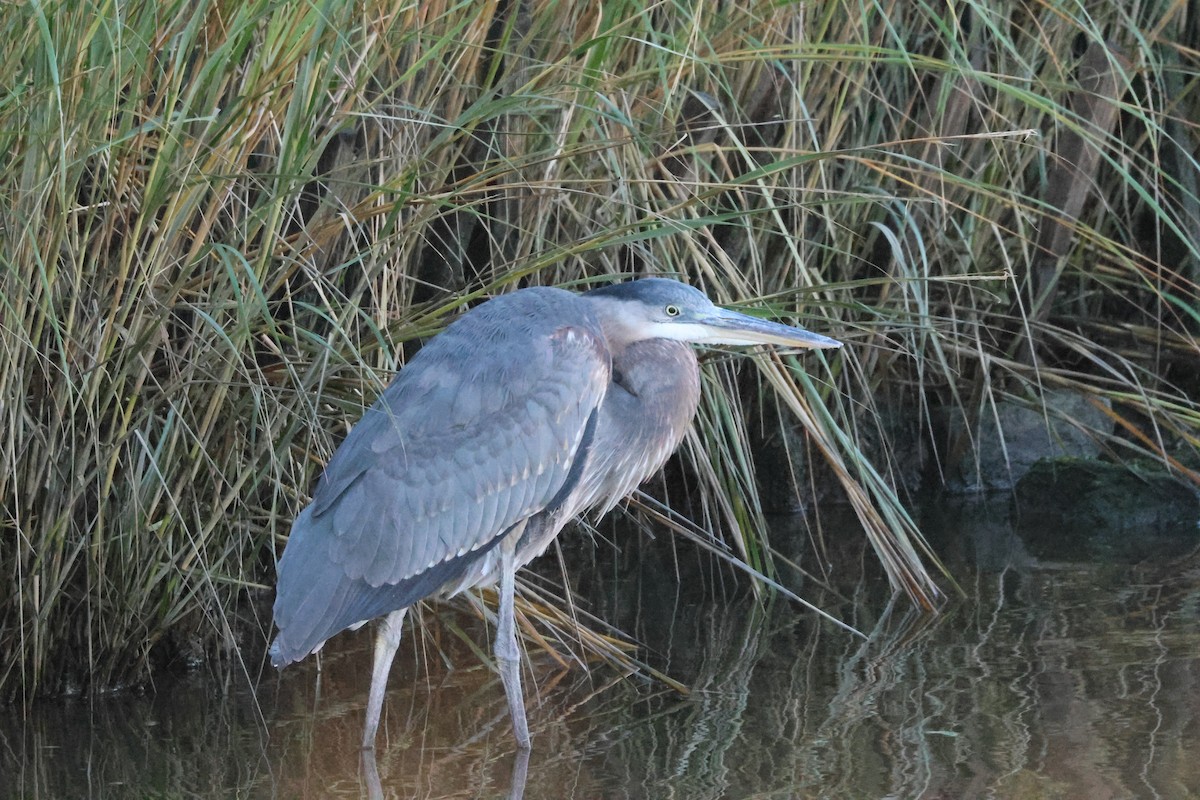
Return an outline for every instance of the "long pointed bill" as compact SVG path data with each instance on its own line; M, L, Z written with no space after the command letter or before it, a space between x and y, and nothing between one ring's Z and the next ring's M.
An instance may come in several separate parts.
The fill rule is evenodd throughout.
M698 343L737 345L772 344L791 347L829 349L843 347L841 342L806 330L760 319L718 307L710 314L695 320L694 324L703 331L703 337L694 339Z

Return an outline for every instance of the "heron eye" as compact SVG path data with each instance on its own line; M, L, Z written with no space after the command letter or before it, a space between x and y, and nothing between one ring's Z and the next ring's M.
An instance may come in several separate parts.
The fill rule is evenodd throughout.
M665 314L669 317L677 317L682 313L680 307L674 304L665 306Z

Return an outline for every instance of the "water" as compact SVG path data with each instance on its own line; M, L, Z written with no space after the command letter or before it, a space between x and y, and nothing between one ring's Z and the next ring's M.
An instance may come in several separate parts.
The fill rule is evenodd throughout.
M524 798L976 798L1183 798L1200 794L1200 565L1191 540L1156 542L1153 558L1093 560L1095 547L1064 548L1051 532L1014 534L1001 504L929 515L924 520L968 596L934 618L909 613L902 601L889 606L886 588L852 523L825 523L823 535L840 578L828 592L809 584L803 593L871 635L865 642L782 600L761 607L708 559L668 540L626 544L621 554L600 543L590 566L571 566L580 598L603 619L617 623L644 643L639 655L692 688L688 696L603 666L564 668L542 653L525 670L534 750L526 766L516 759L501 684L470 649L487 641L487 628L468 612L446 612L444 624L405 642L396 661L375 765L363 764L358 749L369 672L368 635L350 635L330 643L319 677L311 660L278 674L257 662L222 679L204 672L160 681L152 694L38 703L25 718L15 712L0 721L0 797L331 797L506 798L525 768Z

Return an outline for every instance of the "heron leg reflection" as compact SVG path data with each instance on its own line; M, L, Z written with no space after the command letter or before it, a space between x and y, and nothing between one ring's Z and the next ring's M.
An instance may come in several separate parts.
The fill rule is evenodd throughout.
M382 785L378 771L375 748L366 748L360 751L361 757L360 765L366 784L368 800L385 800Z
M515 584L515 551L520 532L509 534L501 544L501 561L498 622L494 651L505 690L518 747L524 750L530 750L530 736L526 718L520 672L520 653L515 634L515 613L514 606Z
M379 724L388 676L396 652L400 643L404 618L407 608L403 608L386 615L377 629L371 685L369 694L364 735L362 746L365 750L374 748L377 729Z
M529 749L519 749L514 756L509 800L523 800L527 779L530 753Z

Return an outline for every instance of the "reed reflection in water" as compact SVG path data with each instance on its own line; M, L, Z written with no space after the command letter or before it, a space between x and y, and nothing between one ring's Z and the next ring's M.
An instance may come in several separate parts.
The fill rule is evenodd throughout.
M885 583L851 524L824 526L829 561L838 564L836 584L823 591L810 580L803 594L870 635L863 641L782 600L760 605L730 575L663 536L654 542L625 540L620 553L599 543L589 564L570 567L580 602L640 640L647 659L693 689L687 697L605 667L561 669L549 656L534 655L527 666L533 748L523 798L1063 797L1189 797L1200 790L1200 600L1200 563L1190 541L1137 563L1095 563L1088 549L1040 548L1034 532L1013 533L1005 500L993 507L941 508L923 521L969 595L933 619L890 606ZM11 715L0 723L0 797L335 797L500 798L513 796L515 753L500 682L471 649L486 651L487 628L467 614L448 614L448 621L397 657L374 773L363 768L359 748L369 633L329 643L320 675L304 665L279 675L264 667L222 683L202 673L160 682L154 694L35 704L28 716ZM808 534L780 528L774 540L804 542Z

